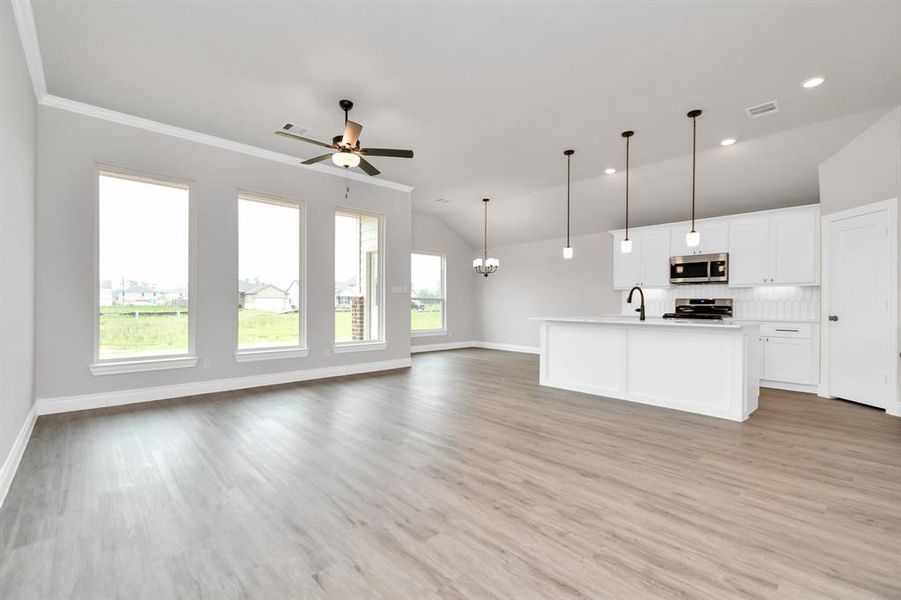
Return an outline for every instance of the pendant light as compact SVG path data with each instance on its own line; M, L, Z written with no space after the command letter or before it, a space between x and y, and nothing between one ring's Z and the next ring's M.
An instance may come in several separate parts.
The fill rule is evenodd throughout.
M499 260L493 257L489 258L487 251L488 210L488 198L483 198L484 208L484 252L483 257L474 259L473 266L476 272L487 278L490 274L496 272L499 267Z
M692 211L691 230L686 235L686 246L691 247L699 246L700 242L700 235L695 229L695 190L696 156L696 118L702 114L700 108L687 112L687 117L692 118L692 189L691 193Z
M634 131L624 131L621 135L625 138L626 142L625 180L625 236L621 243L621 253L631 253L632 249L632 241L629 237L629 183L630 161L630 138L634 135Z
M566 245L563 250L563 258L568 260L573 258L573 249L570 242L570 198L571 162L571 157L574 153L573 149L564 150L564 154L567 158L567 222Z

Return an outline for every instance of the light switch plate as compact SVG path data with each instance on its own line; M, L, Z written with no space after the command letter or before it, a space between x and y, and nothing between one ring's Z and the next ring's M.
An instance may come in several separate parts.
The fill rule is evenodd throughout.
M395 285L391 287L391 292L395 294L401 294L405 293L405 286L401 286Z

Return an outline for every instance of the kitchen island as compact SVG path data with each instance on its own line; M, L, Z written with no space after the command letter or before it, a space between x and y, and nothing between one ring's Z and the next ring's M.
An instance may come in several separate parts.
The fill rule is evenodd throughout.
M539 383L543 385L743 422L757 408L759 385L759 333L757 324L726 321L700 321L654 318L641 321L636 317L616 316L536 318L540 322L540 366Z

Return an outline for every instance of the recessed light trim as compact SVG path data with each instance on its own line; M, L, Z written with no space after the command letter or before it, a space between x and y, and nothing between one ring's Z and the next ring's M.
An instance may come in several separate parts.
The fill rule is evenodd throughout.
M614 168L610 167L605 169L604 173L608 175L612 175L616 173L618 171Z
M801 84L803 88L808 89L816 88L817 87L824 83L825 79L823 76L814 76L804 80Z
M737 139L729 137L731 138L726 138L720 141L721 146L730 146L736 143Z

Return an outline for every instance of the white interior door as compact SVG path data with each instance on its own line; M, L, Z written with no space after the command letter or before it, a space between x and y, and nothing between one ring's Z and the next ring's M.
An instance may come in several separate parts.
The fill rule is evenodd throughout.
M886 409L893 386L889 381L892 342L889 313L889 214L886 209L828 222L828 272L827 307L828 313L829 395Z

